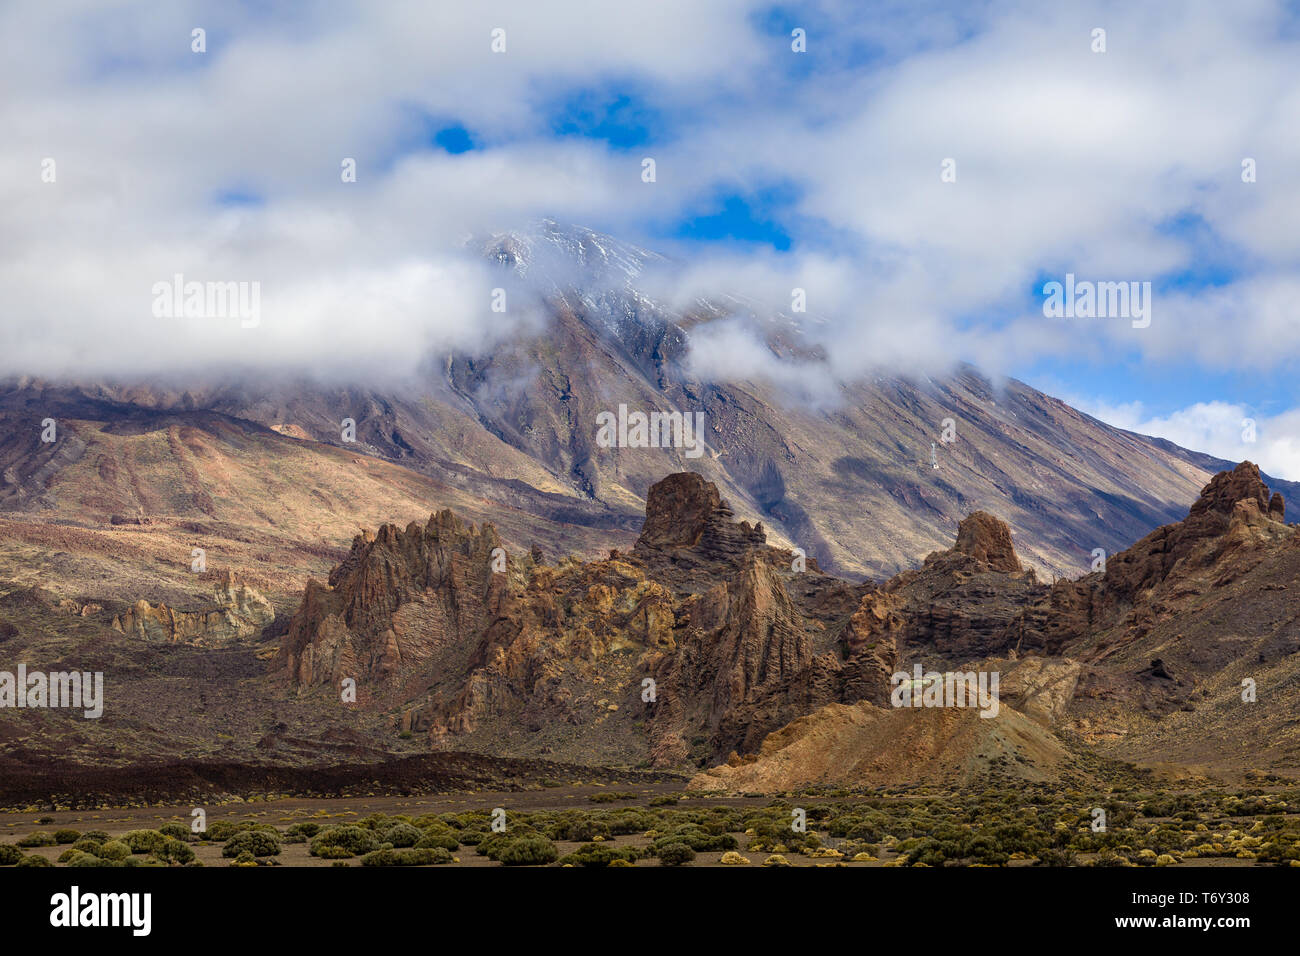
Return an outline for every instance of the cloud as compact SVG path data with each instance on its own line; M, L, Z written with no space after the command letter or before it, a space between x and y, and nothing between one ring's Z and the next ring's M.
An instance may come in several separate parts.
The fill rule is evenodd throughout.
M1114 426L1142 434L1166 439L1184 447L1199 450L1229 461L1252 460L1269 474L1289 480L1300 480L1300 409L1293 409L1273 416L1259 416L1244 405L1220 401L1199 402L1164 415L1147 415L1141 402L1110 404L1104 401L1074 398L1071 403L1081 410Z
M1290 119L1300 104L1296 18L1284 2L1109 4L1040 9L1012 1L971 7L887 2L866 19L846 0L824 0L791 11L745 0L619 5L571 0L548 4L309 3L270 8L190 2L51 5L29 0L0 9L0 32L23 39L1 63L0 142L0 283L9 316L0 325L0 373L148 375L152 369L242 364L336 369L340 374L415 368L421 349L486 347L512 322L483 309L493 281L463 246L465 237L516 228L543 215L590 224L628 239L670 234L724 192L742 195L783 183L779 228L796 239L789 254L664 242L686 265L659 293L679 301L731 293L744 309L788 314L821 348L833 380L893 367L931 372L966 359L997 375L1044 358L1072 361L1132 352L1145 362L1277 371L1300 358L1294 304L1300 285L1300 179L1300 131ZM148 309L150 287L178 273L209 281L261 281L265 316L257 330L155 319ZM1071 273L1096 280L1151 280L1157 289L1150 329L1110 320L1049 322L1039 310L1042 279ZM596 137L555 134L553 108L585 90L623 88L656 117L655 135L628 151ZM702 343L726 348L727 374L782 375L765 347L746 347L730 326ZM461 125L477 148L453 156L430 142L433 130ZM808 29L808 54L790 51L790 25ZM793 288L806 290L808 314L789 315ZM191 53L190 31L206 28L208 53ZM507 30L507 53L490 52L490 30ZM657 160L656 182L641 181L642 154ZM357 182L339 181L344 157L357 160ZM1257 161L1258 182L1242 182L1241 161ZM56 160L57 182L41 182L41 161ZM718 357L696 355L697 367L723 373ZM1106 28L1107 52L1093 53L1091 34ZM1208 289L1178 279L1223 273ZM941 181L943 160L955 160L956 182Z

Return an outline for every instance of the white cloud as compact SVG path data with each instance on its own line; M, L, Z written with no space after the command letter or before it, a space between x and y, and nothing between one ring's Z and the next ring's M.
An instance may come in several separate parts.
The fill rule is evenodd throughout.
M1300 479L1300 409L1293 409L1276 415L1259 416L1244 405L1220 401L1200 402L1164 415L1147 415L1141 402L1109 404L1105 400L1071 399L1075 407L1111 425L1141 434L1164 438L1186 448L1195 449L1231 461L1252 460L1269 474L1292 481Z
M1044 356L1073 359L1131 349L1153 360L1268 369L1300 357L1294 302L1300 287L1300 182L1287 173L1300 165L1295 29L1282 2L1038 5L1004 2L958 11L900 2L865 18L851 2L827 0L807 8L815 83L786 76L789 40L754 27L766 5L740 0L621 5L575 0L544 4L308 3L258 14L241 4L49 4L31 0L0 9L0 33L19 40L1 62L0 285L8 315L0 327L0 372L133 372L207 362L328 363L345 340L343 365L414 365L419 347L482 344L501 331L482 311L483 277L458 251L464 235L510 228L542 215L589 222L632 237L648 223L671 223L721 181L742 188L788 181L796 191L791 214L823 221L836 242L783 258L692 254L683 289L733 293L784 311L795 285L809 294L808 329L825 348L833 377L897 365L931 370L967 358L995 373ZM1149 330L1115 321L1048 323L1026 299L1039 274L1142 280L1204 265L1189 238L1166 224L1190 215L1217 232L1241 278L1211 292L1158 295ZM541 103L577 84L638 87L658 106L686 115L656 147L658 183L640 182L640 154L551 137ZM210 328L156 324L143 306L153 283L178 272L214 279L261 280L278 322L264 322L254 341ZM466 122L490 148L480 153L396 155L427 132L428 117ZM735 344L728 368L773 375L766 351ZM264 194L266 205L218 210L212 197L229 188ZM854 68L837 68L828 54L873 52ZM189 53L192 27L208 29L208 54ZM358 183L339 183L339 160L358 159ZM57 159L58 184L39 182L40 158ZM508 53L490 53L489 30L507 29ZM1241 158L1258 160L1259 182L1240 182ZM1108 52L1090 52L1090 31L1107 28ZM957 183L940 182L940 161L957 159Z

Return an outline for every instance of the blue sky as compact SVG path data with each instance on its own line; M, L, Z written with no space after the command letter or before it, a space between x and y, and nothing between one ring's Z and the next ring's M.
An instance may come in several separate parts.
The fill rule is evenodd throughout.
M788 307L794 287L806 290L835 380L884 371L940 372L960 360L1025 380L1108 420L1227 457L1254 457L1273 472L1300 479L1300 321L1300 178L1300 30L1296 5L1265 0L1070 4L1064 9L1005 3L668 1L641 7L567 0L434 6L416 2L209 3L125 1L108 14L21 0L0 9L0 31L25 39L0 66L6 138L0 149L8 258L0 267L0 284L30 321L3 334L10 371L138 366L146 352L165 365L239 358L300 363L337 374L406 365L421 347L486 345L499 330L479 325L483 278L464 254L464 237L520 228L542 216L578 223L669 254L687 267L674 293L735 292L776 311ZM226 328L173 328L165 342L138 308L138 289L181 270L261 280L271 315L255 350ZM1042 315L1042 285L1070 273L1088 281L1152 283L1152 324L1142 330L1114 317L1061 322ZM1258 419L1258 442L1242 447L1241 418ZM58 161L57 184L33 172L46 157ZM192 50L192 30L206 29L206 50ZM341 183L339 169L351 160L357 181ZM641 179L645 159L655 160L655 181Z

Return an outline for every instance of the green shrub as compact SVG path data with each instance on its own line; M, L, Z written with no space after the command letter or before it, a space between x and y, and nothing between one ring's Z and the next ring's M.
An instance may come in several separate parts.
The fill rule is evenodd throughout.
M16 866L23 867L50 867L54 865L51 861L43 857L34 855L23 856Z
M100 845L92 852L102 860L119 861L124 860L131 855L130 846L118 840L110 840Z
M353 857L355 854L346 848L341 846L328 845L322 847L318 850L312 848L311 853L321 859L330 859L340 861ZM347 865L341 862L334 865Z
M421 830L405 822L394 825L384 832L383 840L397 848L406 848L413 847L424 835Z
M695 859L695 851L685 843L670 843L656 849L661 865L678 866L689 863Z
M46 831L34 831L16 842L17 846L26 848L50 846L57 845L53 835Z
M132 854L144 854L153 853L163 845L167 838L160 831L148 829L129 831L121 839L130 849Z
M159 827L159 832L168 837L185 842L189 842L194 835L190 828L182 824L172 822Z
M285 842L298 843L305 842L316 836L320 832L321 828L319 824L312 822L301 822L291 825L285 832Z
M521 866L544 865L554 862L558 856L558 851L551 841L540 835L527 835L514 840L504 845L497 853L496 859L503 864L509 866Z
M57 845L70 845L75 843L81 836L80 832L74 829L68 828L55 830L54 839Z
M178 865L184 865L194 861L195 853L186 842L169 836L161 847L155 851L155 855L160 861Z
M601 843L589 843L560 859L560 864L589 867L607 867L614 859L623 858L621 854L616 853L612 848Z
M312 841L310 851L311 855L323 858L339 858L364 854L376 850L380 842L371 829L350 825L329 828L322 832ZM333 851L328 854L321 852L329 847Z
M215 842L224 842L237 833L256 828L260 826L264 828L268 825L261 825L250 822L219 821L208 826L205 832L201 835L203 839Z
M456 851L460 845L459 841L453 831L447 830L436 830L424 833L414 845L417 849L434 848L441 848L450 851Z
M442 848L407 848L395 849L391 848L377 850L363 856L361 862L363 866L420 866L452 862L453 859L450 852Z
M105 831L99 830L84 831L81 836L81 840L92 840L98 843L106 842L111 839L110 835Z
M222 850L222 857L237 859L242 853L250 853L255 857L277 856L281 851L281 844L278 836L263 829L251 829L236 833L227 840Z
M9 866L17 864L23 857L22 851L15 846L10 844L0 844L0 866Z

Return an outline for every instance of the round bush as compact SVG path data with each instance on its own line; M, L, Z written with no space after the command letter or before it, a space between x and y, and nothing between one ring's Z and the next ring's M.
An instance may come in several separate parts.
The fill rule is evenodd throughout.
M46 831L35 831L18 840L16 845L25 848L50 846L57 845L53 835Z
M181 865L192 862L195 858L195 853L186 842L169 836L162 847L155 851L157 858L164 862Z
M376 850L380 842L372 830L356 826L346 825L325 830L311 842L311 855L324 858L339 858L364 854ZM328 854L321 852L327 848L335 851Z
M133 854L145 854L152 853L162 847L167 838L158 830L144 829L127 832L121 839L130 849Z
M558 858L558 851L551 841L539 835L531 835L516 839L506 844L497 851L496 859L503 864L509 866L525 866L550 864Z
M119 861L124 860L131 855L130 846L118 840L110 840L100 845L92 852L102 860Z
M194 834L192 832L189 827L179 823L169 823L159 827L159 832L168 837L185 842L189 842Z
M50 867L54 865L51 861L43 857L34 855L29 855L22 858L17 865L20 867Z
M66 860L66 865L70 867L94 867L115 866L120 864L104 860L98 857L93 854L74 850L72 851L75 855Z
M405 822L394 825L384 833L383 840L396 848L406 848L413 847L422 838L423 834L421 830Z
M659 848L657 852L661 865L678 866L689 863L695 859L695 851L685 843L671 843Z
M68 828L55 830L54 839L57 845L70 845L75 843L81 836L80 832L74 829Z
M263 829L250 829L235 834L228 839L222 849L222 856L228 858L237 858L244 853L250 853L255 857L277 856L281 851L281 844L277 836Z
M23 856L22 852L16 846L9 844L0 844L0 866L9 866L17 864Z

